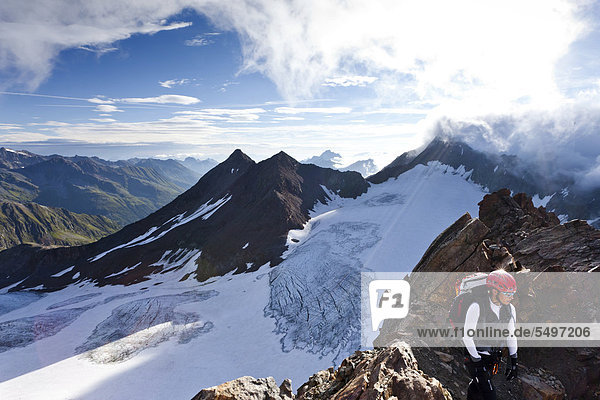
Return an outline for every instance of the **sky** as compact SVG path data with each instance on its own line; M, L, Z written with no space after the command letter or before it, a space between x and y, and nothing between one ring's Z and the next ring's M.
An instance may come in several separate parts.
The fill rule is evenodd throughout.
M27 150L40 154L85 155L114 160L133 157L210 158L222 160L237 147L258 161L283 150L300 161L329 149L341 154L348 163L372 157L381 168L404 151L416 148L440 132L461 137L482 148L511 152L549 160L569 157L580 161L563 165L577 171L586 182L600 182L600 145L597 128L600 124L600 6L595 1L539 0L522 1L342 0L108 0L100 2L68 0L3 0L0 4L0 146Z

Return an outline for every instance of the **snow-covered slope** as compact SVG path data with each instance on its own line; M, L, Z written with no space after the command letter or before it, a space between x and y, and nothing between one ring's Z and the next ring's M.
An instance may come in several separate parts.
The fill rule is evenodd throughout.
M433 162L426 166L420 165L394 179L373 186L357 199L341 198L330 193L333 200L326 205L317 205L304 229L289 232L285 260L273 269L266 265L253 272L213 278L201 284L194 279L180 280L194 274L196 268L193 262L178 271L165 267L147 281L127 286L96 287L89 281L52 293L3 293L0 299L0 399L37 398L53 399L160 398L190 398L202 388L246 375L275 377L278 382L290 376L297 386L314 373L339 361L359 347L359 289L360 271L408 271L417 263L431 241L465 211L477 216L477 204L484 195L482 188L468 181L469 173Z

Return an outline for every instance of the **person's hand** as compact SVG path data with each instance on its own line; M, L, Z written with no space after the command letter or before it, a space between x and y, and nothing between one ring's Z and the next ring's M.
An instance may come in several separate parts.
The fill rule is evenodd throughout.
M518 366L517 359L516 357L512 357L510 358L511 362L511 364L509 367L507 364L507 368L505 374L507 382L508 381L510 381L518 376Z

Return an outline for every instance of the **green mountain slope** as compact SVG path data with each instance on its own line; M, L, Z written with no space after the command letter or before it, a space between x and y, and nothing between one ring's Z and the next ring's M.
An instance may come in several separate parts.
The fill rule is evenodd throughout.
M0 201L25 203L34 202L45 206L64 208L72 212L104 216L123 226L141 219L169 202L197 182L201 175L185 167L175 160L136 159L131 161L112 162L93 157L40 156L27 152L0 148Z
M34 203L0 202L0 250L8 248L23 243L34 243L48 246L55 245L78 245L91 242L114 232L119 228L118 224L105 217L73 213L63 209L44 206Z

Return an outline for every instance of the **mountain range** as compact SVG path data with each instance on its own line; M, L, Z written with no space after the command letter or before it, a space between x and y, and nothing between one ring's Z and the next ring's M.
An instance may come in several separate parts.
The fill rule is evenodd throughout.
M380 183L396 177L420 164L425 165L433 161L470 171L470 180L484 187L491 192L506 188L510 189L513 193L526 193L557 214L561 220L578 219L588 220L595 227L600 228L600 188L582 188L570 177L561 175L559 171L549 170L547 166L539 166L513 155L503 154L494 154L478 151L462 141L445 138L436 137L421 151L410 151L402 154L379 172L367 178L369 182Z
M40 156L29 152L0 148L0 202L3 206L0 249L27 242L45 245L74 245L88 243L114 232L120 227L137 220L156 210L196 183L202 174L189 168L175 160L140 159L112 162L93 157ZM186 162L209 166L213 164L212 160L196 161L190 158ZM74 226L74 234L64 234L65 227Z
M190 398L201 389L247 375L271 377L303 382L315 372L338 364L360 347L360 311L361 271L410 272L450 241L436 240L440 232L455 232L471 220L463 215L479 215L500 237L489 237L495 241L506 237L508 248L515 258L544 268L552 262L552 249L542 249L547 234L569 246L568 261L586 271L586 257L594 257L597 232L581 220L562 225L554 215L534 207L528 196L510 197L510 190L531 192L537 205L549 208L554 197L570 200L562 191L577 192L577 188L542 173L516 157L484 154L461 142L435 139L422 151L405 153L377 174L365 179L358 172L346 172L300 163L282 152L257 164L238 149L201 178L195 185L155 212L92 244L48 249L23 244L0 253L0 363L9 367L0 371L0 392L12 394L25 390L28 397L126 398ZM484 240L467 234L456 239L457 258L472 256L471 243L463 249L461 239ZM435 372L445 367L429 352L423 365ZM480 210L479 204L498 184L510 188L496 195ZM577 383L558 369L555 373L576 391ZM595 218L593 203L584 203L588 221ZM586 247L571 238L586 233ZM510 212L504 213L504 204L511 203Z

